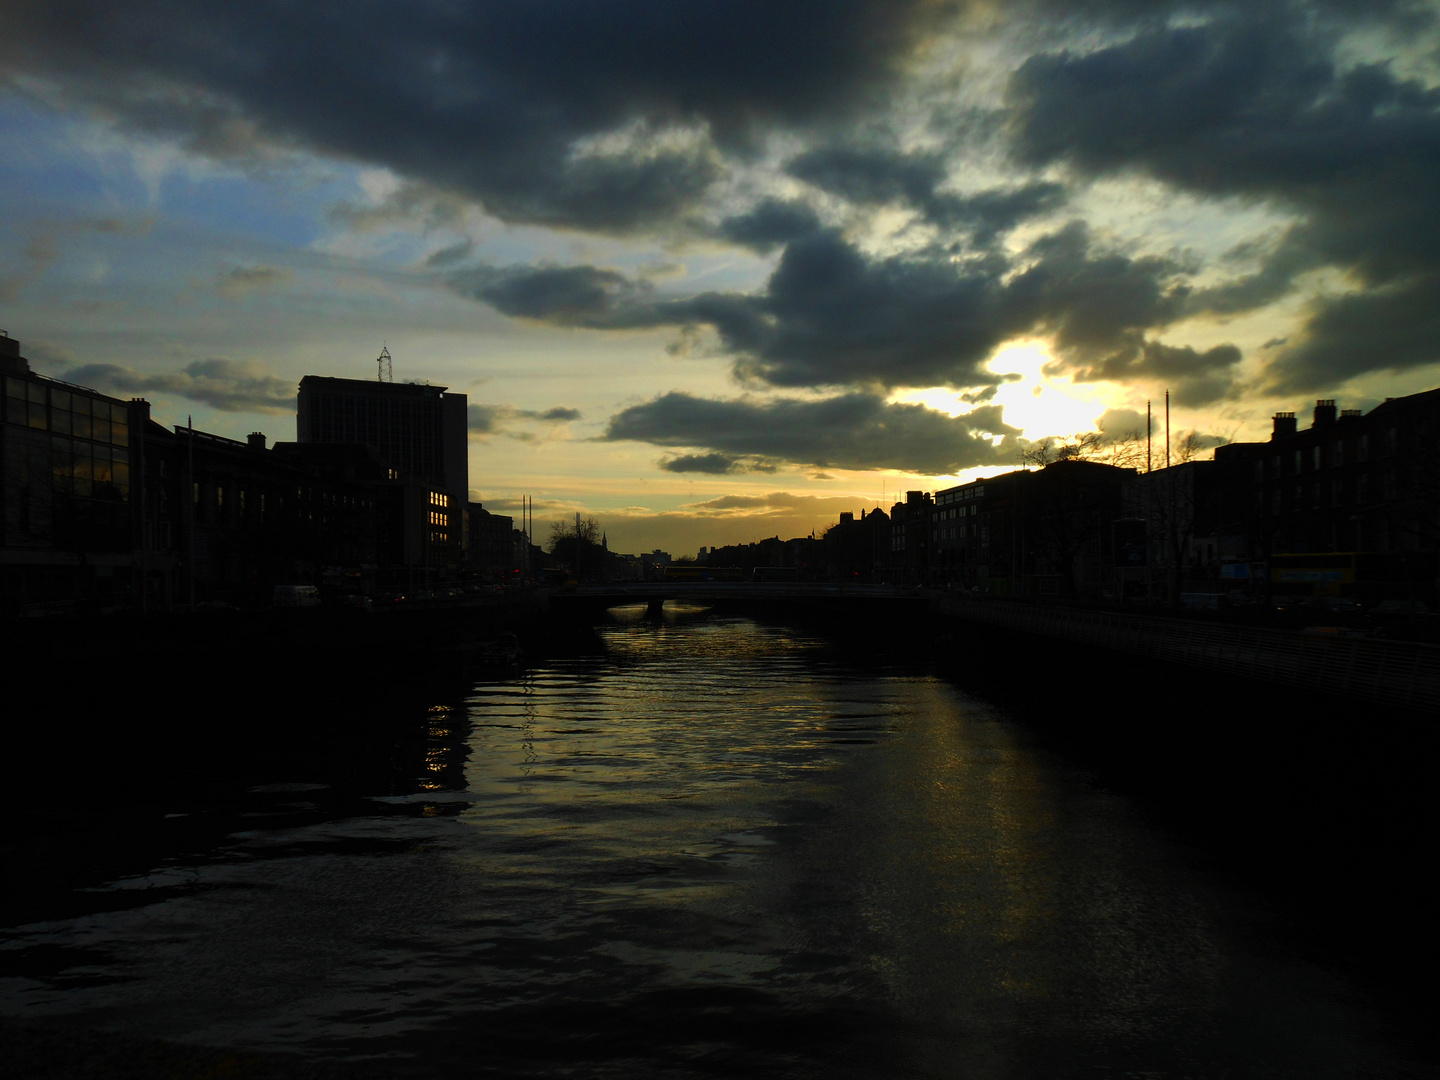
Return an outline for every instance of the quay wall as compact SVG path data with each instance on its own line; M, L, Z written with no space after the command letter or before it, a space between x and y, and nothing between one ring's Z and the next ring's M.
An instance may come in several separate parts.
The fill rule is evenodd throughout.
M1001 600L944 594L936 598L936 610L943 616L1236 675L1430 713L1440 712L1440 646L1347 635L1333 627L1306 632L1247 627L1180 619L1032 605Z

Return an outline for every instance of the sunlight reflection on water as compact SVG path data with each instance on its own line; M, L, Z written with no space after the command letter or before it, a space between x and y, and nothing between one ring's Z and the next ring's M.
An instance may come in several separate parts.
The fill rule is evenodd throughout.
M667 616L661 622L634 617L604 630L607 653L543 664L521 678L476 684L463 704L432 709L423 766L408 790L342 802L327 779L253 787L258 813L293 816L253 819L213 853L109 885L109 891L155 890L154 902L8 931L0 949L68 948L84 961L49 975L0 979L5 1011L82 1017L123 1030L187 1041L366 1060L411 1074L850 1076L1362 1075L1385 1055L1343 1003L1343 987L1316 971L1246 951L1234 941L1235 905L1128 805L1038 755L1006 719L943 682L897 669L835 662L814 639L741 620Z

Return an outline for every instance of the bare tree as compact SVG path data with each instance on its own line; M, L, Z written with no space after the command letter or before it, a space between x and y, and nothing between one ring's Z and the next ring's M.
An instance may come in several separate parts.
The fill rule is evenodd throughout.
M1022 452L1022 461L1042 467L1062 461L1095 460L1102 451L1105 443L1105 436L1099 432L1076 433L1064 439L1054 436L1029 444Z
M583 573L598 574L601 569L601 527L594 517L583 518L577 513L572 523L564 520L552 523L548 545L549 551L562 562L570 566L576 579L580 580Z
M1098 431L1075 433L1065 438L1051 437L1029 444L1021 454L1026 463L1043 467L1060 461L1089 461L1139 470L1145 468L1146 442L1144 435L1137 430L1114 436Z

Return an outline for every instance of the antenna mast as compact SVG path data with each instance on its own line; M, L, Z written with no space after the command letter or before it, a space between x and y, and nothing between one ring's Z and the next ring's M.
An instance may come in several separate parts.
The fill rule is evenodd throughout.
M385 383L393 382L392 359L387 346L382 344L382 351L377 359L378 373L378 381Z

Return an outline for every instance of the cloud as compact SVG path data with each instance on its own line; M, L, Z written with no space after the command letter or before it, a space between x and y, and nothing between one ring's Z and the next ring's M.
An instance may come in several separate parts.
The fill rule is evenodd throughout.
M1303 338L1281 352L1267 369L1265 390L1279 394L1325 389L1372 371L1399 372L1440 362L1440 271L1376 290L1323 300L1315 304Z
M1110 437L1122 437L1134 433L1145 433L1147 429L1147 418L1145 414L1133 409L1123 408L1113 408L1105 411L1097 421L1096 426L1099 431Z
M470 256L474 248L474 241L466 238L433 252L425 260L425 267L430 268L442 268L461 261Z
M0 278L0 302L12 302L18 299L20 292L43 275L60 258L60 240L66 236L88 232L106 235L131 235L142 234L150 228L149 220L127 222L114 218L86 218L64 223L45 221L32 222L28 229L29 237L22 253L24 267Z
M1138 340L1105 358L1093 367L1074 371L1076 381L1108 380L1123 383L1143 380L1169 383L1176 403L1186 407L1200 407L1234 395L1237 388L1236 369L1242 357L1239 349L1231 344L1216 346L1202 353L1189 346L1175 347L1160 342Z
M595 329L677 326L693 338L695 327L712 327L741 376L784 387L994 386L1001 378L985 366L999 344L1014 336L1050 332L1066 364L1090 364L1134 342L1149 328L1164 325L1184 312L1187 266L1160 257L1134 257L1097 248L1083 223L1075 222L1034 242L1011 261L995 252L962 261L936 254L869 256L837 232L826 230L789 242L763 291L756 293L706 293L674 298L659 297L647 283L596 266L476 268L450 273L449 287L515 316Z
M964 195L941 190L951 173L946 157L938 152L908 153L886 147L834 145L813 149L792 160L787 167L792 175L858 204L878 205L899 204L911 207L929 221L949 229L967 231L978 246L988 245L1026 219L1056 209L1065 201L1065 188L1052 181L1036 181Z
M742 473L758 473L767 474L779 472L779 468L776 464L761 457L737 457L732 455L712 452L708 453L679 455L662 459L656 463L663 471L678 473L697 473L715 475Z
M728 217L719 224L716 232L723 238L766 255L776 248L820 230L821 222L815 210L803 202L769 198L762 201L744 214Z
M294 414L297 392L294 384L271 375L263 366L254 362L210 359L191 363L179 372L150 374L111 364L90 364L69 369L63 375L66 380L119 394L166 393L209 406L222 412L241 412L275 414Z
M237 267L218 275L217 291L222 295L232 298L238 298L253 292L264 291L282 286L295 278L292 270L265 266Z
M524 441L534 441L534 435L513 430L515 424L528 421L557 425L582 419L582 413L574 408L558 406L543 410L524 410L509 404L494 404L472 403L467 405L467 428L471 437L482 438L491 435L501 434Z
M595 327L623 323L616 313L650 291L647 283L630 279L620 272L586 265L562 267L557 266L494 268L473 268L455 271L447 279L451 289L483 301L509 316L547 321L559 324Z
M1302 274L1326 266L1342 271L1355 291L1313 301L1303 332L1305 342L1275 357L1266 381L1271 388L1312 388L1373 371L1396 371L1436 362L1436 351L1422 344L1433 329L1431 306L1419 301L1440 283L1440 226L1433 208L1440 203L1440 89L1396 74L1387 63L1342 61L1344 33L1360 15L1336 3L1306 17L1299 5L1242 14L1225 10L1199 25L1148 26L1121 43L1083 53L1067 51L1031 56L1010 80L1008 104L1015 157L1029 167L1064 165L1081 177L1141 172L1182 190L1208 197L1262 200L1294 219L1255 273L1195 294L1189 301L1192 312L1225 314L1262 307L1294 291ZM1417 23L1417 8L1366 9L1367 32L1435 24L1433 12ZM1373 339L1360 332L1360 318L1397 319L1372 323Z
M1004 422L1000 406L984 406L958 418L915 404L888 404L877 395L851 394L812 401L784 398L767 401L746 399L712 400L674 392L612 415L603 438L608 441L633 440L663 447L702 449L717 465L724 459L750 458L824 468L863 469L886 468L931 475L949 475L972 466L1000 463L1013 457L1010 438L1019 432Z
M681 473L693 472L719 475L733 472L738 460L730 455L711 452L703 454L689 454L663 460L659 463L659 467L666 471Z
M828 496L800 495L782 491L761 494L727 495L685 505L685 509L691 512L710 515L779 516L790 517L796 515L821 516L856 509L856 500L849 496Z
M233 6L137 5L91 0L65 8L18 0L0 14L0 62L13 75L41 76L69 95L135 129L179 138L193 151L239 160L297 148L388 167L402 177L477 200L503 219L608 230L653 228L688 209L723 172L715 146L748 148L764 126L832 123L852 113L896 82L949 9L923 0L810 0L780 5L751 0L721 5L679 6L660 0L593 6L501 0L485 4L416 6L396 0L377 0L362 11L263 3Z

